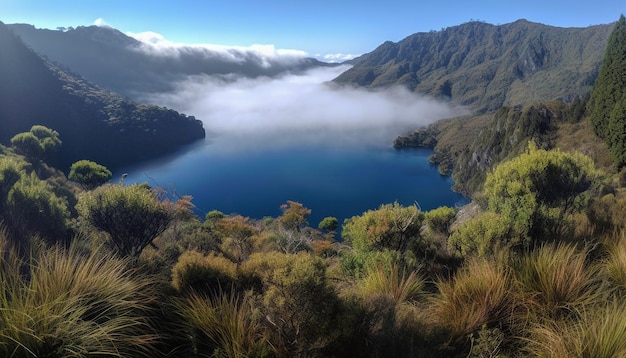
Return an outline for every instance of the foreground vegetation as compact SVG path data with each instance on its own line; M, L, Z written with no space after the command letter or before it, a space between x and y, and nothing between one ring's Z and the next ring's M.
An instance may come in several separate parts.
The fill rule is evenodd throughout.
M191 197L175 197L146 185L105 184L111 173L97 163L82 161L72 167L72 182L42 161L43 154L24 156L22 144L16 140L12 148L3 148L0 157L0 214L2 221L0 279L4 288L0 297L0 352L4 356L24 357L149 356L182 357L395 356L506 357L529 356L623 356L626 352L624 322L626 315L626 219L622 215L626 202L625 178L597 169L591 159L581 154L539 149L532 141L520 156L504 162L487 175L483 192L470 206L422 211L416 206L386 204L345 221L341 227L342 240L337 240L338 221L327 217L318 226L307 223L310 212L303 204L287 200L279 217L255 219L213 211L200 218L194 211Z

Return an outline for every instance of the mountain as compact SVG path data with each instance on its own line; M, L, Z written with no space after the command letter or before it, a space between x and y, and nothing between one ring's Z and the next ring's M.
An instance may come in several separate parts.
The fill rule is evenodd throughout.
M191 75L219 75L226 76L239 75L248 77L273 76L289 71L300 71L318 66L329 65L311 58L306 58L299 56L277 56L247 49L223 48L210 48L199 46L174 46L164 49L141 42L113 28L105 26L84 26L62 30L39 29L27 24L11 24L7 26L26 43L29 47L53 61L78 73L93 82L122 94L133 97L140 93L169 91L174 89L174 83Z
M334 80L338 83L369 87L383 87L395 85L403 85L416 92L449 99L455 103L470 106L479 113L494 112L503 105L512 106L547 100L562 100L567 102L589 92L597 75L607 41L614 24L593 26L582 28L558 28L522 20L503 25L494 25L475 21L437 31L414 34L398 42L385 42L374 50L353 60L353 67Z
M0 143L8 144L11 137L20 132L28 131L32 125L41 124L59 132L63 143L55 164L60 168L68 168L72 162L82 159L89 159L110 167L115 167L172 152L205 136L201 121L166 108L142 105L110 91L106 90L61 69L25 46L4 24L0 22L0 106Z

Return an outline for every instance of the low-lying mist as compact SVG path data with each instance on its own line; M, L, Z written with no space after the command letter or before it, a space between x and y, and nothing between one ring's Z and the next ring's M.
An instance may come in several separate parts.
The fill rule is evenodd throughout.
M174 92L144 95L143 100L172 108L202 120L207 131L207 137L222 138L238 146L249 145L288 145L320 142L340 144L357 142L372 145L389 145L396 136L408 130L427 125L437 120L465 114L463 109L438 100L417 95L403 88L395 88L380 90L370 90L335 86L327 83L349 67L345 66L315 68L304 73L283 75L277 78L238 78L234 75L222 76L193 76L184 81L177 83Z

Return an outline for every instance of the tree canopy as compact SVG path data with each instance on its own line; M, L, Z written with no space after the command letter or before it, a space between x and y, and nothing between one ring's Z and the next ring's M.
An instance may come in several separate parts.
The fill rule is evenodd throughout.
M84 189L91 190L107 182L112 177L112 173L104 166L88 160L81 160L72 164L68 177L70 179L82 185Z
M495 245L518 249L527 248L547 240L563 239L572 234L573 226L573 214L585 208L598 193L602 183L602 174L595 168L592 159L579 153L571 154L556 150L547 151L538 149L531 143L525 153L509 161L501 163L487 176L484 191L488 212L467 221L450 237L450 245L465 254L471 252L482 254L492 252Z
M43 157L48 156L60 148L62 143L59 137L59 133L42 125L33 125L29 132L24 132L16 134L15 136L11 138L11 145L16 149L18 153L22 154L30 159L43 159Z
M609 38L601 68L594 86L589 103L588 109L595 133L605 140L608 144L616 163L620 167L626 165L626 36L626 19L622 14Z

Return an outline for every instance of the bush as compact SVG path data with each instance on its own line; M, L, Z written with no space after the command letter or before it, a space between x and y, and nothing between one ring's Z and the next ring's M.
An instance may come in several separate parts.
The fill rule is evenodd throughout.
M397 203L382 205L378 210L370 210L364 213L360 216L355 216L345 221L342 232L342 236L347 242L352 244L353 248L358 251L362 251L381 250L386 249L404 252L419 239L419 234L422 222L422 216L420 210L415 206L405 207Z
M118 185L108 185L100 187L90 192L83 193L79 198L77 209L80 215L95 228L109 234L111 243L116 253L123 257L129 257L136 261L144 248L166 229L172 220L175 207L166 202L159 201L156 192L149 189L142 185L135 184L130 186Z
M72 164L68 177L69 179L78 183L87 190L90 190L104 184L111 179L112 175L111 171L104 166L88 160L81 160Z
M200 292L215 292L232 289L236 281L237 273L236 264L223 257L216 256L212 254L205 256L198 252L194 251L185 251L179 258L177 262L172 269L172 286L179 291L184 292L189 292L193 291Z
M326 268L324 263L321 259L306 253L286 254L273 252L264 254L255 253L241 265L242 275L258 279L261 283L261 291L256 298L265 324L271 334L270 342L283 354L291 356L312 355L329 344L329 336L337 308L338 300L333 290L328 284L326 278Z

